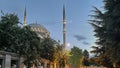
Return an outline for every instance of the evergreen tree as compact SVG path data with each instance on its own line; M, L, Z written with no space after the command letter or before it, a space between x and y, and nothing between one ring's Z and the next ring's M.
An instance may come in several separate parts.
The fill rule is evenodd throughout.
M94 16L94 19L90 21L92 22L91 24L94 28L95 35L97 38L96 44L98 44L98 46L101 51L99 51L99 56L101 60L106 58L110 61L108 62L111 62L114 68L118 67L119 65L120 67L119 61L120 63L120 41L119 43L120 37L120 6L119 8L120 4L120 0L103 0L104 4L105 4L104 7L104 12L100 11L99 9L95 8L95 15L91 15L93 18ZM103 60L102 62L104 62Z
M84 58L83 59L83 65L88 66L89 66L88 57L89 59L89 52L86 50L84 50L83 53Z

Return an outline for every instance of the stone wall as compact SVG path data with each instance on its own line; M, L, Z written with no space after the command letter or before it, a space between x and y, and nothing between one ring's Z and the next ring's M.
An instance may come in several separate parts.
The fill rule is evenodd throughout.
M1 59L0 64L1 68L13 68L11 67L19 68L19 56L17 54L3 51L0 51L0 61Z

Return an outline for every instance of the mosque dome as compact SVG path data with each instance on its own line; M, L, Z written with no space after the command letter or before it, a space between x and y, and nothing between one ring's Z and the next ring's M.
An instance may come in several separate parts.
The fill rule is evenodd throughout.
M35 23L30 24L27 26L30 26L31 30L36 32L38 35L38 36L42 38L46 38L50 36L50 32L43 26L39 24Z

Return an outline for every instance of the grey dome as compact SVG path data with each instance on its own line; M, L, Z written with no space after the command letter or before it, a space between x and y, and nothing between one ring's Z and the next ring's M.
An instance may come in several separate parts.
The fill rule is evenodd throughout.
M39 28L44 30L48 32L48 31L45 27L41 25L36 23L31 23L33 24L29 24L28 26L36 28Z
M45 27L41 25L36 23L32 23L32 24L27 25L30 26L31 30L34 31L39 35L44 36L42 37L47 37L51 34L50 33Z

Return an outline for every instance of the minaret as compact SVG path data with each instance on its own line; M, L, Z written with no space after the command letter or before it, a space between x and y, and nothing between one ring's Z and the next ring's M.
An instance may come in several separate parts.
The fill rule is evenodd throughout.
M66 19L65 10L65 6L63 4L63 45L64 51L66 48Z
M23 27L26 27L27 23L26 22L26 8L25 6L24 14L24 18Z

